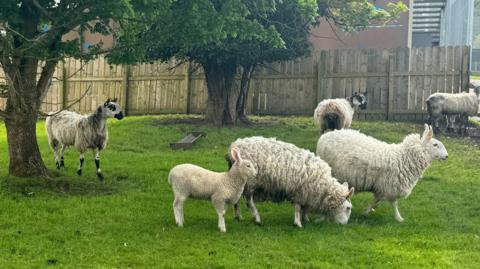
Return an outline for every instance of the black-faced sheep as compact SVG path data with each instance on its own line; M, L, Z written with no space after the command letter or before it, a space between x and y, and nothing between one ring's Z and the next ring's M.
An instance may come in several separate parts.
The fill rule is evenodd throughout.
M352 96L347 99L340 98L336 99L327 99L320 102L316 108L314 112L314 120L315 124L319 127L320 135L327 130L341 129L350 127L352 122L355 109L366 109L367 105L367 99L365 94L355 92Z
M427 123L434 126L435 133L439 133L438 121L442 116L447 118L446 127L450 127L453 128L452 123L455 116L460 116L460 130L464 130L468 121L468 116L476 116L479 111L479 101L478 96L474 93L457 93L453 94L449 93L434 93L427 98L426 103L429 116Z
M116 103L116 99L112 100L108 99L104 104L99 106L96 111L89 115L82 115L75 112L67 111L62 111L47 117L46 122L46 128L49 144L53 150L57 168L59 169L64 166L64 152L67 146L74 146L80 153L80 163L77 173L81 176L84 159L84 153L91 148L94 152L96 168L96 173L99 179L104 179L100 167L100 152L106 147L108 139L107 119L113 117L120 120L124 117L120 106ZM59 149L60 151L60 161L59 158Z
M374 192L374 202L366 209L365 214L369 214L381 201L389 201L393 207L395 219L400 222L404 221L397 207L397 199L407 197L411 192L421 176L433 160L444 160L448 158L448 154L443 144L432 137L433 129L425 124L425 130L422 136L415 134L411 134L405 137L401 144L388 144L354 130L347 129L330 132L321 136L317 145L317 155L327 162L332 167L332 174L341 182L348 182L349 186L353 186L358 191Z

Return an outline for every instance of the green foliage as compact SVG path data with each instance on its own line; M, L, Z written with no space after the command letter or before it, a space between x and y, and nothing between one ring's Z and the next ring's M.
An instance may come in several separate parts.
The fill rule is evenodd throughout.
M79 37L72 40L62 40L62 36L72 31L78 32L82 29L89 32L107 35L115 32L115 23L120 23L129 18L133 18L134 14L129 0L77 0L73 1L43 0L28 1L10 0L3 0L0 12L0 26L5 27L8 34L4 37L0 37L0 56L4 56L3 64L7 64L10 57L23 57L41 60L60 60L66 57L73 57L88 60L104 51L99 44L90 48L88 52L82 51Z
M195 61L199 63L205 63L213 60L220 63L226 62L238 65L247 65L292 59L308 55L310 51L309 34L311 26L318 24L320 16L332 18L346 30L358 30L373 22L386 22L406 10L406 6L401 2L394 4L389 2L387 10L378 10L366 0L352 0L348 1L338 0L294 0L290 1L270 0L181 0L172 2L170 7L162 16L150 17L155 19L147 21L151 24L136 32L137 42L129 35L124 42L125 50L121 50L112 55L110 61L117 63L133 63L139 61L161 60L166 61L173 57L182 60ZM142 5L141 10L149 9Z
M315 215L303 230L293 227L293 205L288 202L277 204L266 202L257 203L263 222L261 226L254 224L242 200L243 221L233 221L232 205L228 207L226 215L227 233L222 235L217 228L217 215L209 201L187 200L185 207L185 227L180 229L175 226L172 208L173 196L166 174L174 165L189 162L217 171L225 171L227 167L224 157L229 144L237 138L254 135L273 136L311 150L315 149L318 133L310 117L252 117L261 124L250 128L215 128L194 123L175 123L185 117L164 115L157 117L128 117L121 121L109 121L110 142L101 156L102 169L107 179L103 184L95 178L95 165L91 154L86 154L83 177L75 176L79 153L72 149L66 152L66 170L61 171L62 177L54 179L21 179L7 176L4 169L0 169L0 268L263 268L477 268L480 262L479 225L480 206L476 203L480 190L478 162L480 155L479 143L474 141L441 137L449 152L449 161L435 163L426 171L408 199L399 201L399 207L405 219L405 223L396 223L389 204L383 204L368 217L362 216L362 211L372 199L372 194L356 193L353 198L353 212L348 224L343 227L328 220L318 222ZM407 133L423 131L421 124L354 121L353 128L389 142L400 142ZM172 151L168 144L182 138L186 131L204 130L208 134L191 150ZM54 169L53 155L47 144L44 123L38 123L38 138L41 151L49 168ZM7 165L7 144L0 143L0 168ZM0 122L0 141L5 141L5 128Z
M349 32L361 30L370 24L375 23L386 23L395 18L401 13L405 12L409 9L401 0L396 3L388 2L385 9L377 9L374 4L366 0L319 0L319 11L321 16L331 19L345 31Z

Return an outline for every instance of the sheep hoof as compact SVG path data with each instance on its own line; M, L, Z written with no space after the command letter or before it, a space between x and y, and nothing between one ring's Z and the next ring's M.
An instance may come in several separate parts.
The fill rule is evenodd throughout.
M400 216L396 216L395 218L399 223L400 221L400 223L404 221L404 219Z
M80 177L82 174L82 170L78 169L80 170L77 170L77 173Z
M238 221L242 221L244 219L242 215L237 215L239 216L235 216L234 219Z
M101 173L97 173L97 176L99 180L104 180L103 174Z
M220 232L225 233L226 233L226 229L220 229Z
M56 167L59 171L61 166L57 161L56 163Z
M294 223L295 226L299 228L303 228L302 224L300 223Z
M65 167L64 162L65 161L61 161L60 163L60 167Z

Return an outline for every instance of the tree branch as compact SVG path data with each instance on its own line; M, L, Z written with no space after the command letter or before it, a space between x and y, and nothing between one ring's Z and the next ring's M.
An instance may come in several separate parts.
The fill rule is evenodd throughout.
M66 107L65 108L58 111L50 114L40 111L39 112L40 115L43 116L47 117L49 116L53 116L61 112L69 109L79 102L87 95L90 90L92 86L92 84L90 84L86 91L78 98L73 101L74 102L70 104ZM43 104L59 105L62 103L44 103Z
M48 85L51 80L52 77L56 67L57 63L56 61L48 61L42 69L42 71L36 87L39 99L37 101L41 102L46 94L48 89Z

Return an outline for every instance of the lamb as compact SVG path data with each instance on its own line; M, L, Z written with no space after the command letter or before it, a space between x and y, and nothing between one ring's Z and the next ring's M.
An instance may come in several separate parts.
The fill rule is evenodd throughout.
M331 170L327 163L323 161L308 150L301 149L292 144L276 140L275 138L254 137L238 139L231 144L230 148L237 148L246 152L243 157L251 161L255 166L258 172L257 176L246 182L244 193L248 205L256 223L260 224L260 216L254 202L254 192L263 191L272 196L281 196L293 202L295 210L294 223L298 227L302 228L301 217L303 213L305 217L307 212L316 212L331 215L337 223L346 224L350 216L352 206L350 199L354 191L353 187L349 190L347 184L341 184L331 176ZM235 217L241 219L239 204L235 204ZM227 161L231 164L232 156L227 156Z
M479 108L479 100L477 94L473 93L457 93L453 94L449 93L434 93L428 97L426 101L427 109L429 116L427 123L431 125L436 123L437 121L442 115L447 116L447 119L454 115L460 115L461 119L461 130L468 121L468 116L474 116L478 114ZM439 128L435 126L435 133L439 133Z
M366 93L363 94L355 92L353 96L352 96L347 99L340 98L336 99L327 99L320 102L314 112L314 121L319 128L320 134L324 133L328 129L332 130L336 129L349 128L351 125L353 118L355 108L366 109L367 103Z
M50 113L46 120L46 130L49 144L53 151L57 169L64 167L64 155L65 149L69 146L74 146L80 153L80 164L76 174L81 175L84 161L84 153L89 149L93 150L95 158L96 170L96 174L99 179L103 181L103 175L100 168L100 152L106 147L108 138L107 119L113 117L120 120L124 117L120 106L116 103L118 99L108 100L104 104L99 106L96 111L89 115L83 115L69 111L62 111L55 113ZM60 161L59 158L59 149L60 151Z
M401 223L403 220L398 209L397 199L408 197L423 173L433 160L446 160L448 156L447 150L441 142L433 138L433 131L431 126L425 125L425 131L421 137L417 134L411 134L405 137L401 144L388 144L354 130L347 129L330 132L321 136L318 141L316 153L331 166L333 175L341 182L347 182L358 191L374 192L374 201L364 212L366 216L371 212L383 201L389 201L394 211L394 218Z
M168 176L168 180L172 187L174 195L173 209L176 223L179 227L183 227L184 218L183 213L183 204L188 197L200 199L210 199L214 206L218 215L218 226L221 232L226 232L225 222L224 218L226 207L226 203L237 203L240 198L247 180L256 176L257 172L254 166L250 161L242 159L240 151L236 149L231 149L231 155L234 161L232 168L227 172L219 173L208 170L192 164L184 164L178 165L172 168Z

